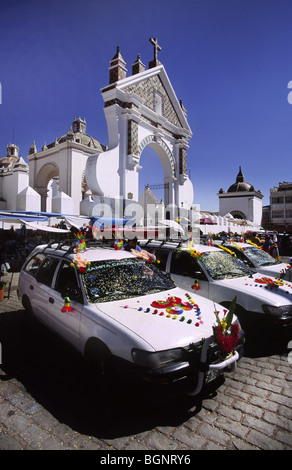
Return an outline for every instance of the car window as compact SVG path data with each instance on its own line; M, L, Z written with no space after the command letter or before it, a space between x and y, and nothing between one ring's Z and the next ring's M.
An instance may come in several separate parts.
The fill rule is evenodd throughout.
M58 292L62 292L65 289L69 287L70 288L74 288L78 287L78 284L76 276L76 272L74 268L67 262L62 262L58 272L55 288Z
M155 255L158 262L158 264L157 265L160 270L165 271L166 271L166 266L169 253L170 252L166 250L156 249L154 252Z
M179 250L172 253L171 268L171 273L180 275L194 278L198 277L198 273L201 269L196 260L190 253L186 251ZM203 273L202 274L204 277Z
M59 262L59 258L50 257L46 257L38 270L36 276L36 280L39 282L44 284L48 286L51 286L52 280L57 266Z
M40 253L35 255L29 260L24 269L24 271L29 273L30 274L35 277L38 269L45 257L46 256L42 253Z
M243 262L229 254L222 251L213 251L211 252L204 252L199 262L209 274L211 278L215 280L228 279L244 276L252 274L252 272Z
M83 301L79 286L75 268L68 262L62 262L57 274L57 277L54 289L59 292L63 296L68 295L71 300L75 300L81 302Z
M232 246L228 246L228 249L234 253L236 254L237 258L241 260L250 267L252 268L254 265L251 260L247 257L245 251L244 251L239 248L234 247Z
M276 260L270 255L263 250L260 249L255 247L247 247L244 252L247 258L251 261L256 265L261 266L268 266L277 264L281 263L277 260Z

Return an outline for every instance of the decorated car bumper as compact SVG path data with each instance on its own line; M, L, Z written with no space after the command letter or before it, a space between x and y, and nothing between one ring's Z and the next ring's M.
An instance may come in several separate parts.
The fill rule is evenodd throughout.
M184 358L185 360L155 369L140 367L132 363L119 363L117 369L122 377L133 380L158 391L158 389L173 389L194 396L200 393L204 384L213 380L223 373L232 369L243 355L245 336L241 329L238 343L233 352L227 357L222 357L219 349L215 342L214 337L212 336L196 345L192 345L184 350Z

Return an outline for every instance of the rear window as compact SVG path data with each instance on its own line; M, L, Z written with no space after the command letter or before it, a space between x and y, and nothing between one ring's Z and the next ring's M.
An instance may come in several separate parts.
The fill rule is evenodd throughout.
M54 276L56 268L59 263L59 259L58 258L50 257L46 257L39 268L36 274L36 280L39 282L44 284L48 286L51 286L52 280Z
M33 256L26 265L24 269L24 271L35 277L38 270L38 269L45 258L45 255L42 253L40 253Z

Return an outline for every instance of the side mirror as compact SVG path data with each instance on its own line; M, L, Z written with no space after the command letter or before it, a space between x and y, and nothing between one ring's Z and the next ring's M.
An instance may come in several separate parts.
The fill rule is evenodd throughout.
M196 278L200 280L206 280L206 278L205 274L201 271L195 271L194 274L194 278Z

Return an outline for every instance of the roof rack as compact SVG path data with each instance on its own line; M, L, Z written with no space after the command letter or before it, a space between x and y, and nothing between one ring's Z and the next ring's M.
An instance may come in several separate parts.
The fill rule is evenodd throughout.
M75 249L77 244L77 240L75 239L70 239L63 241L58 241L53 239L49 241L49 243L44 247L44 251L49 248L51 248L55 250L64 250L64 255L74 253L74 249ZM113 247L114 245L114 241L112 240L87 239L84 239L85 245L86 243L86 248L101 247ZM56 244L56 247L52 246Z
M143 247L147 247L149 244L154 243L155 243L155 248L163 248L164 246L165 245L170 243L176 245L174 248L179 248L182 244L186 242L188 240L176 240L170 239L160 240L152 239L148 239L144 244L144 240L140 240L139 242L144 245L143 246Z

